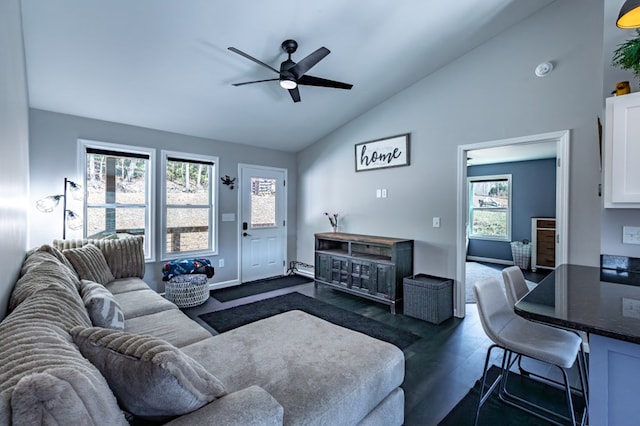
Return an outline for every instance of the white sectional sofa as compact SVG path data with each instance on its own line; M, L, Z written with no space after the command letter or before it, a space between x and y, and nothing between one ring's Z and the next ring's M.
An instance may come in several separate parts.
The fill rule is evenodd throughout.
M12 293L8 315L0 324L0 424L53 424L102 425L154 422L175 425L400 425L404 417L404 394L400 386L404 378L404 357L401 350L390 344L330 323L300 311L291 311L214 336L143 282L144 262L141 237L118 240L94 240L58 241L31 251L23 263L21 276Z

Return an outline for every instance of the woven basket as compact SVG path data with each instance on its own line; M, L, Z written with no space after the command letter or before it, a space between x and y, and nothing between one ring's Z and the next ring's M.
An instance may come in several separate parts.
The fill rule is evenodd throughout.
M186 274L172 277L165 285L165 297L179 307L184 308L197 306L205 302L209 296L208 280L206 274Z
M518 241L514 242L511 242L512 255L514 263L517 266L521 269L526 270L529 268L531 256L531 244L523 242Z
M439 324L453 316L453 280L424 274L417 274L403 279L404 307L404 314L416 318L421 319L434 324Z

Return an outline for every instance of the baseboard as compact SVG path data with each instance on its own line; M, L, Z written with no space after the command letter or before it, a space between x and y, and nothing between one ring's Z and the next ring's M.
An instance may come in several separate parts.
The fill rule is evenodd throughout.
M295 271L296 276L297 275L299 275L307 277L313 279L315 278L314 273L307 271L299 270L299 269Z
M237 279L234 280L232 280L221 282L209 284L209 289L212 290L216 290L224 288L231 287L242 283Z
M467 256L466 259L468 261L481 262L498 264L510 266L515 264L513 263L515 262L502 259L498 259L490 258L475 256Z

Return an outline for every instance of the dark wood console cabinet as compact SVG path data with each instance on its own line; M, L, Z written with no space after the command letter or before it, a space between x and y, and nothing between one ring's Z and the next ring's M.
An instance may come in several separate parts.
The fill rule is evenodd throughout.
M402 286L404 277L413 275L413 240L343 233L320 233L315 235L315 280L316 286L320 283L339 290L390 305L391 313L396 314L396 304L402 300Z

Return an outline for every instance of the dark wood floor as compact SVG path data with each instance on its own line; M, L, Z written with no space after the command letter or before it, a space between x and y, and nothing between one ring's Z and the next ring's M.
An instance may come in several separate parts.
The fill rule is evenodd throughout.
M278 295L296 291L371 318L423 336L433 336L429 339L421 339L404 350L406 361L405 380L402 386L405 393L405 425L436 425L463 397L481 376L486 352L491 343L484 333L479 320L475 304L467 304L465 319L452 318L439 325L435 325L400 314L392 315L387 306L363 299L321 286L317 289L310 283L223 303L211 298L204 304L198 307L185 309L186 313L215 334L208 326L197 317L201 313L224 309ZM527 367L533 371L549 375L549 367L529 360ZM494 361L499 363L497 351L493 352L497 355Z

